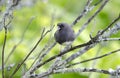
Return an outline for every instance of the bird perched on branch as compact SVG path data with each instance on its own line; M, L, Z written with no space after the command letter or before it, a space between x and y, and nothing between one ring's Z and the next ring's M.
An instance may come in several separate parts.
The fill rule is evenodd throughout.
M63 44L67 45L71 44L72 40L73 42L75 38L75 34L73 30L69 24L65 23L58 23L57 26L58 26L58 30L55 32L54 37L56 41L57 42L62 45L65 45Z

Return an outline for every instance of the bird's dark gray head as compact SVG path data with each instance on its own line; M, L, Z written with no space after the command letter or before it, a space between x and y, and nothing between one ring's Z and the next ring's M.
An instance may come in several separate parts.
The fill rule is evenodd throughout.
M68 28L69 27L67 23L58 23L57 26L58 26L58 30L65 29L63 28Z

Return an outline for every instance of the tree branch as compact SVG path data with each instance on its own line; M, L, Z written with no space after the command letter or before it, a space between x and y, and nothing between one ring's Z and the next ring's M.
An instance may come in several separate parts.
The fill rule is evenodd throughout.
M43 38L47 35L52 29L51 29L45 32L45 28L43 29L41 36L36 44L35 44L35 46L32 48L32 50L28 53L28 55L25 57L25 59L19 64L17 66L11 75L10 78L12 78L16 73L22 65L28 58L36 48ZM45 32L45 33L44 32Z
M93 5L93 6L90 7L90 3L91 4L93 0L88 0L83 10L79 16L74 20L71 26L75 25L78 21L80 21L82 17L86 15L86 14L92 10L93 10L94 7L98 5L98 4L102 2L102 0L101 0Z
M120 74L120 73L119 73L114 70L108 69L110 70L105 70L92 68L65 68L67 69L54 70L54 73L62 73L75 72L80 72L78 73L85 72L94 72L99 73L108 74L113 76L117 76L116 75L117 72L119 76Z
M4 26L5 32L3 33L5 33L4 37L4 41L2 51L2 78L4 78L4 56L6 43L7 37L7 27L5 25L5 17L4 19Z
M105 57L118 52L120 51L120 49L116 49L118 50L115 50L106 54L104 54L100 56L92 58L85 60L84 60L80 62L75 63L67 65L66 67L69 68L69 67L77 65L83 63L95 60Z

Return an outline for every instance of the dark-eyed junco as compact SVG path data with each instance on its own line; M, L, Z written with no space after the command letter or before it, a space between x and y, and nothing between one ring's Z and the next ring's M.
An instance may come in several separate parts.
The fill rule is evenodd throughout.
M62 45L65 44L65 45L69 45L69 43L71 43L75 38L75 34L73 30L69 24L65 23L58 23L57 26L58 26L58 30L56 31L54 35L56 42L57 42Z

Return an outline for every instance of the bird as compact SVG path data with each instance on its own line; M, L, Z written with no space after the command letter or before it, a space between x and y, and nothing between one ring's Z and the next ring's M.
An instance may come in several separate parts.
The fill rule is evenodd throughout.
M70 25L66 23L58 23L57 25L58 29L56 31L54 35L55 41L61 45L70 45L71 43L72 42L73 42L75 38L75 34L74 31Z

